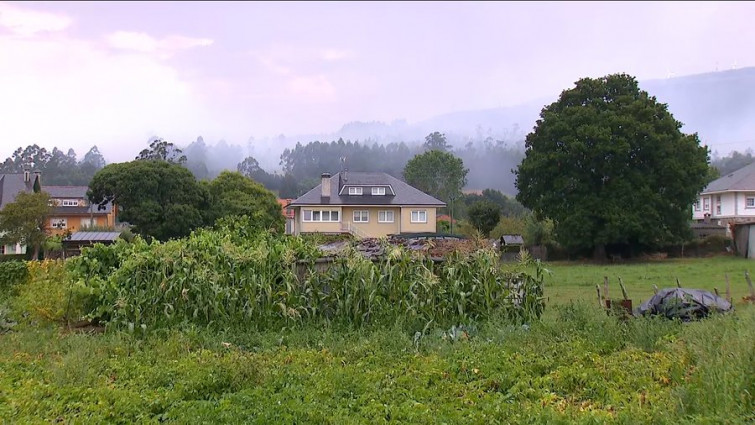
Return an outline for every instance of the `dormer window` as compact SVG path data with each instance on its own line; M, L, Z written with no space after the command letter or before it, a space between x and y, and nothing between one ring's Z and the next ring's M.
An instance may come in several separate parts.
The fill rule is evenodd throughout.
M349 195L362 195L363 193L363 188L361 187L349 187Z
M79 206L79 201L77 200L63 200L62 203L63 206Z
M385 187L373 187L372 190L372 195L384 195L386 194L386 190Z

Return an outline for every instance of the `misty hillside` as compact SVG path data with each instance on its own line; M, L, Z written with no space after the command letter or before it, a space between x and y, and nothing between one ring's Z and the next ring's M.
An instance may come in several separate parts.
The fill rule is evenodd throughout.
M223 169L233 169L247 155L257 159L260 167L270 172L280 171L280 156L285 149L315 141L328 142L341 138L369 145L405 142L409 146L421 144L429 133L436 131L445 133L449 142L462 157L470 169L468 189L496 188L510 194L514 192L512 170L523 157L523 138L533 127L542 107L556 99L558 92L552 98L535 100L519 106L452 112L414 123L399 119L392 122L349 122L333 133L289 136L283 134L270 138L250 139L245 146L231 145L224 142L211 146L195 142L189 149L189 158L198 157L206 161L209 175L215 175ZM739 69L640 82L640 87L656 97L660 102L667 103L672 114L684 124L683 132L698 132L702 141L714 152L723 157L733 150L743 152L755 144L755 68ZM490 155L491 146L498 151L498 155Z
M672 114L683 123L685 132L698 132L702 142L723 155L732 150L744 150L755 144L755 67L655 80L640 81L640 87L656 97L660 102L667 103ZM542 107L555 100L558 93L551 99L541 99L518 106L453 112L437 116L427 120L410 124L400 120L392 124L378 123L351 123L332 135L334 139L341 137L357 140L398 141L420 140L434 130L448 133L450 142L454 143L462 140L491 138L511 142L520 141L533 127Z

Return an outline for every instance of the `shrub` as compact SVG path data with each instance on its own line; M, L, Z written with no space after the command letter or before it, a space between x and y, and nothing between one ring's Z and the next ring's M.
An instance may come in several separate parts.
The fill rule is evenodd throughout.
M0 294L11 292L13 289L27 281L29 277L29 272L26 263L21 261L8 261L4 262L0 262Z
M45 260L28 263L29 277L28 282L18 287L18 296L11 300L16 318L24 317L29 322L47 321L54 322L79 319L83 314L84 307L89 296L89 290L80 286L73 285L67 273L62 260Z

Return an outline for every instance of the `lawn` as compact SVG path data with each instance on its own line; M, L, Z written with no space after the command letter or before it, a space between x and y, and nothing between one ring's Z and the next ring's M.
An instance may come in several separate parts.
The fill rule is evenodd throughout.
M634 305L637 306L653 295L653 284L659 288L675 287L677 278L683 287L708 290L712 292L717 287L722 295L726 289L725 274L729 277L731 292L735 305L743 300L741 298L749 294L749 289L744 276L744 271L755 272L755 261L733 256L719 256L707 258L687 258L600 265L587 263L563 262L547 263L546 267L552 272L546 279L545 293L549 304L567 303L573 300L586 300L597 303L596 284L600 284L602 292L604 275L609 278L609 294L612 299L621 298L622 294L618 283L621 278Z

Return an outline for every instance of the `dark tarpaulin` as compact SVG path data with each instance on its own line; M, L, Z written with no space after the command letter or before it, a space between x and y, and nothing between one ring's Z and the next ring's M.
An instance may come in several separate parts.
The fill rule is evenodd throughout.
M677 318L684 321L688 321L705 317L714 312L726 312L732 310L732 305L727 300L707 291L697 289L677 288L665 288L639 306L635 313L638 315L662 315L670 319Z

